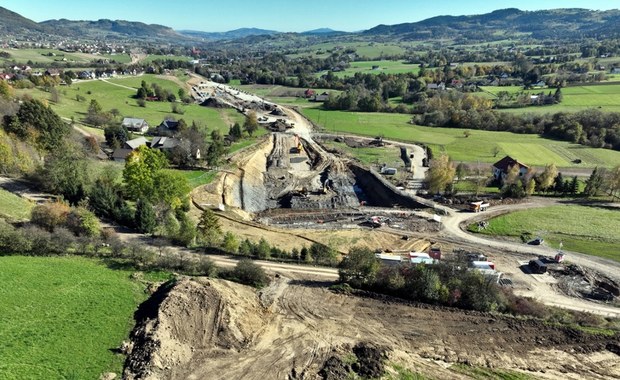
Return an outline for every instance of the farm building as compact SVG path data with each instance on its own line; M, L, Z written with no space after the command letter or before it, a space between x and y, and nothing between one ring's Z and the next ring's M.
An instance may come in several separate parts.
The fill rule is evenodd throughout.
M512 167L518 164L519 168L519 176L524 176L527 172L530 167L516 160L509 156L506 156L500 160L493 165L493 174L495 179L498 180L503 181Z

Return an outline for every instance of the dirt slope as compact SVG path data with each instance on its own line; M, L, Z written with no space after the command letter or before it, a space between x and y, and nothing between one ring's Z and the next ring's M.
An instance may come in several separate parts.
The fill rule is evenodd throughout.
M395 363L436 378L465 378L450 366L455 363L465 363L476 366L522 372L544 379L611 379L620 377L620 357L611 351L620 343L620 338L586 335L578 331L551 327L538 323L474 312L468 312L425 306L412 306L387 300L340 295L329 291L320 283L308 283L280 277L258 294L250 288L220 280L182 280L166 293L145 312L131 336L136 346L128 358L125 378L133 379L318 379L320 370L329 357L347 352L360 341L387 348L390 364Z

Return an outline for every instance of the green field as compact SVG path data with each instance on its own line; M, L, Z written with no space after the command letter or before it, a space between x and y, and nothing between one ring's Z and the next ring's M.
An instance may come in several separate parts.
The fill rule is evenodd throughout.
M144 75L139 77L116 78L107 81L87 81L75 83L68 87L60 87L60 103L50 103L52 107L60 116L68 118L74 117L76 121L83 119L86 115L91 99L96 99L101 105L105 112L115 108L120 111L121 116L143 118L152 126L158 125L168 116L185 119L189 123L195 120L206 126L209 130L216 129L226 133L229 127L236 122L244 123L244 116L232 109L216 109L204 107L194 104L181 107L186 111L183 115L172 114L170 102L147 102L145 107L139 107L133 97L142 80L149 84L156 83L176 94L180 87L174 76L169 80L153 75ZM36 98L49 99L49 94L39 89L19 90L19 94L28 94ZM77 94L87 99L81 102L76 101Z
M14 194L3 189L0 189L0 217L7 217L11 219L20 220L25 220L30 218L30 212L33 206L32 203Z
M289 55L291 58L310 55L325 58L329 56L329 51L340 51L346 49L354 49L359 56L368 59L377 59L387 55L403 55L406 51L405 47L401 44L387 43L379 43L364 41L359 41L357 42L334 42L315 44L301 50L296 54Z
M525 233L529 233L534 237L539 236L545 238L545 244L552 247L557 247L561 241L565 250L585 253L620 261L620 233L620 210L594 206L580 205L560 205L550 207L519 211L491 219L488 228L480 232L485 234L518 237Z
M189 57L177 56L165 55L149 55L142 61L148 63L152 62L156 60L170 60L187 62L193 58Z
M91 260L75 257L29 257L12 256L0 258L0 308L2 315L0 322L0 378L9 380L34 379L98 379L103 372L121 372L124 358L111 352L126 339L133 324L133 314L138 304L146 298L143 287L129 278L130 272L111 270Z
M418 73L419 69L419 65L415 64L408 64L402 61L392 61L382 60L380 61L358 61L350 63L350 67L343 71L333 73L338 77L353 76L357 73L370 74L382 74L380 73L389 74L414 73ZM317 74L319 76L326 74L328 72L324 71ZM378 68L373 69L374 66L378 66Z
M559 167L582 167L586 168L598 166L612 167L620 163L620 152L606 149L592 148L576 144L548 139L532 134L517 134L505 132L470 130L470 136L465 138L462 129L426 127L409 124L410 115L398 114L368 113L320 110L319 108L306 108L302 110L305 115L329 133L348 133L369 136L383 135L387 139L428 144L435 154L442 152L449 154L453 161L494 163L505 155L509 155L529 165L542 166L552 163ZM501 149L496 157L491 152L496 145ZM574 164L572 161L578 158L582 160L582 164Z
M574 112L590 108L596 108L603 111L620 112L620 83L614 83L612 84L574 86L562 88L563 99L561 103L555 105L545 106L535 106L513 109L508 109L502 110L503 112L532 113ZM495 94L501 91L506 91L510 93L516 93L524 90L520 87L516 86L496 86L492 87L481 87L482 90L488 93ZM542 92L546 93L550 92L554 93L556 89L542 89L526 90L525 93L536 94Z
M99 55L83 53L68 53L53 49L0 49L0 51L7 52L12 56L8 59L4 58L0 58L0 63L14 61L19 64L25 64L30 61L34 69L41 64L49 64L53 62L65 63L89 63L95 60L106 59L120 63L128 63L131 61L128 54L116 54L112 55L104 54ZM49 56L49 52L56 55Z
M172 172L176 172L181 174L187 178L189 184L192 189L205 184L212 182L215 177L217 173L213 171L197 170L179 170L171 169Z

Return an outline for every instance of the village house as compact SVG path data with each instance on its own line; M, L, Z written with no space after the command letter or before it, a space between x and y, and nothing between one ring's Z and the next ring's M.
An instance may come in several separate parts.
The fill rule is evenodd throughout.
M157 132L159 135L173 137L179 132L179 122L175 120L169 119L165 119L157 128Z
M500 160L493 165L493 175L496 180L503 181L512 167L518 164L519 170L519 176L522 177L528 172L529 168L530 167L516 160L509 156L506 156Z
M139 137L134 139L126 141L121 148L115 150L112 155L112 160L119 162L124 162L129 154L133 151L139 147L143 145L147 145L147 140L143 137Z
M430 90L441 90L441 91L446 89L446 86L443 82L438 84L434 83L431 83L427 84L427 89Z
M180 140L171 137L161 136L154 137L150 143L150 148L155 149L162 150L160 151L168 152L180 144Z
M148 131L149 127L148 123L143 119L135 118L129 118L127 117L123 119L122 123L122 127L126 127L128 131L138 133L145 133Z

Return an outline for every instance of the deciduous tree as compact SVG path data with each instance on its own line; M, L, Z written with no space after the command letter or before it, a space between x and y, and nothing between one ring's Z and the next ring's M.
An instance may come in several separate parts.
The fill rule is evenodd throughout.
M352 247L345 259L340 263L339 270L339 276L341 281L351 283L352 286L357 287L361 287L373 283L380 266L379 262L372 251L370 249L362 247Z
M546 192L553 186L555 179L558 175L558 171L554 163L546 165L545 169L542 174L538 177L539 185L540 189L544 192Z
M249 111L246 117L246 119L244 123L244 129L248 134L248 135L252 136L254 132L258 129L258 121L257 116L255 111Z
M430 168L427 174L426 182L429 190L432 193L436 193L444 191L447 185L453 182L456 170L453 164L447 155L443 154L439 157L434 159L431 163Z
M149 148L143 145L132 152L126 159L125 167L123 171L123 176L127 193L131 199L135 199L144 198L152 200L155 194L155 178L159 171L167 166L167 162L166 157L161 151Z

